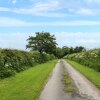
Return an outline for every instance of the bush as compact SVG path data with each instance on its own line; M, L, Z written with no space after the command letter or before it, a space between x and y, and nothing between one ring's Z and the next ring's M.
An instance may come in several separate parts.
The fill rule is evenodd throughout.
M43 63L48 61L51 60L55 59L55 56L51 54L47 54L45 53L41 54L37 51L32 51L34 52L31 52L33 56L34 62L39 63Z
M4 49L0 49L0 78L2 78L14 75L16 73L14 72L19 72L26 69L27 68L32 66L33 65L32 54L31 56L30 52L22 51L18 50Z
M38 63L43 63L50 60L55 59L55 56L53 55L47 54L43 53L45 54L40 54L39 52L35 51L28 52L19 50L5 49L0 49L0 79L3 78L8 77L14 75L15 75L16 72L19 72L24 70L28 68L33 66L34 65Z
M67 58L71 60L73 60L79 63L94 69L95 70L100 72L100 49L93 49L95 50L90 50L79 53L77 53L71 54L66 56L65 58Z

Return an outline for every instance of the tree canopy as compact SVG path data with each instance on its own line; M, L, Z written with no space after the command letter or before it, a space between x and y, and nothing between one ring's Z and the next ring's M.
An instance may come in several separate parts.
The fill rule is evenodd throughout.
M57 43L56 44L56 39L54 35L50 35L50 33L48 32L36 32L35 35L37 36L29 36L28 40L27 38L28 44L27 46L26 44L26 48L30 48L32 50L36 50L40 52L41 54L45 52L46 53L50 53L51 54L55 51Z

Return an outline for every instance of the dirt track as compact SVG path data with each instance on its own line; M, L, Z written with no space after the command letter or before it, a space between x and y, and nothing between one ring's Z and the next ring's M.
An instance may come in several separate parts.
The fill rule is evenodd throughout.
M63 60L60 60L56 65L46 85L41 93L39 100L100 100L100 91L90 82L81 74L77 71L70 65ZM62 83L62 78L63 74L66 70L67 73L67 70L74 83L76 90L75 92L70 93L66 93L64 90L65 86L63 82Z

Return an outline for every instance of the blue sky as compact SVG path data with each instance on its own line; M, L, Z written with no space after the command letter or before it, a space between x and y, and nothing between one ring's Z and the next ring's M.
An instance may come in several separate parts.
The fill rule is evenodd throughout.
M65 45L68 46L77 46L81 45L86 47L87 48L95 48L99 47L100 49L100 0L0 0L0 47L3 48L10 48L25 49L25 45L27 44L26 39L29 37L27 36L33 35L34 37L34 33L38 31L47 31L56 36L58 45L61 47Z

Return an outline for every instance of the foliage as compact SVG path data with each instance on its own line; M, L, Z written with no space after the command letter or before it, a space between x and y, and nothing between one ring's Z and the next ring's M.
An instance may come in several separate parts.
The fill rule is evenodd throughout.
M81 46L80 46L76 46L74 49L74 53L78 53L79 52L87 50L83 47Z
M23 51L19 50L5 49L0 49L0 79L3 78L15 75L16 72L19 72L24 70L28 68L33 66L34 65L38 63L43 63L47 61L55 59L55 56L51 54L41 54L38 52L34 52L36 51L32 52L32 51L30 52Z
M100 72L100 49L96 49L92 50L84 51L83 52L71 54L64 57L72 60L73 60L79 63L94 69L95 70Z
M53 54L58 58L62 58L67 55L70 54L79 52L84 51L85 51L85 48L81 46L76 46L75 48L71 47L63 46L62 48L58 47L56 47L55 52Z
M35 51L31 51L32 57L34 58L34 62L39 63L43 63L48 61L51 60L55 59L55 56L52 54L41 53L43 54L39 53L41 52Z
M61 58L63 57L64 53L61 48L57 47L54 53L55 56L60 59Z
M48 53L53 54L53 53L56 48L56 41L54 40L56 40L54 36L55 35L50 35L50 33L48 32L36 32L36 34L35 32L36 36L31 36L27 39L28 43L28 45L26 45L26 48L30 48L32 50L36 50L40 52L41 54L45 52L46 53Z
M24 71L20 73L18 73L14 76L16 77L11 77L1 80L0 81L0 100L37 100L37 98L40 94L40 93L43 88L44 84L46 81L53 68L57 61L55 60L51 61L50 61L46 63L37 65L37 66L30 68L29 69Z
M69 63L75 68L79 71L92 82L99 88L100 88L100 73L90 68L85 66L73 61L69 60L66 61Z
M65 89L63 89L67 92L74 92L75 91L74 87L72 83L72 81L68 74L65 72L63 75L63 81L65 85Z
M17 50L6 49L2 49L1 51L0 49L0 78L3 78L14 75L16 72L19 72L26 69L26 68L30 66L31 67L32 66L34 61L32 59L32 55L28 52Z

